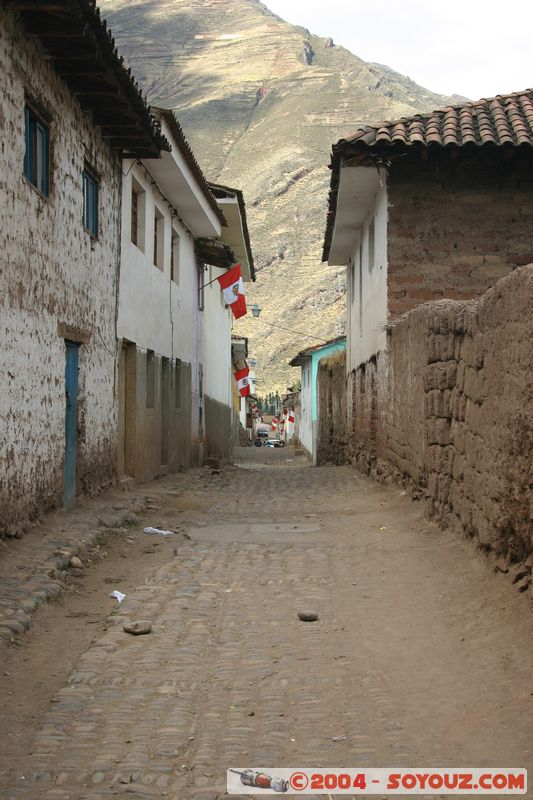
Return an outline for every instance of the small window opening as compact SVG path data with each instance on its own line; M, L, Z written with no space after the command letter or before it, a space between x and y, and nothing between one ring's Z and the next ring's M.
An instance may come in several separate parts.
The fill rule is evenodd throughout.
M145 215L146 195L141 185L133 177L132 181L131 204L131 226L130 237L133 244L143 251L145 248Z
M93 171L86 166L83 172L83 226L93 237L98 238L98 214L99 192L99 183Z
M49 196L49 128L45 121L29 106L25 106L25 136L26 146L24 162L24 175L39 192L45 196Z
M164 266L164 217L156 206L154 216L154 233L153 256L153 264L162 270Z
M171 261L171 278L177 285L179 282L180 253L180 236L174 229L172 232Z
M369 272L373 270L375 263L375 222L373 217L369 225L368 234L368 264Z

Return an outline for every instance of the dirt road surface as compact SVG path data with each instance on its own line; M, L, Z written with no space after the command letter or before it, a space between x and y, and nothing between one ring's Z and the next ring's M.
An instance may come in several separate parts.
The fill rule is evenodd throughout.
M138 490L150 499L140 525L105 542L107 554L78 575L69 594L38 612L33 629L0 651L2 681L0 798L6 800L101 800L118 797L211 800L224 796L226 769L234 766L533 767L533 666L531 601L515 592L506 576L497 575L471 544L426 522L421 507L397 487L382 487L346 467L310 468L290 450L258 450L237 450L238 465L169 477ZM125 620L149 619L153 632L135 637L122 631ZM143 526L151 524L188 534L165 538L143 534ZM301 608L318 611L318 622L301 622L296 614ZM115 588L127 594L121 605L107 595Z

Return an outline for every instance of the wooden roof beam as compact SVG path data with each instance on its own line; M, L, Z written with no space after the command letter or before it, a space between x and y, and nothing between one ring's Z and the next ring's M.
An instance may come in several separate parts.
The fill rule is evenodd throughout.
M111 104L114 108L119 107L128 107L127 101L121 99L117 90L97 90L91 91L84 89L78 89L76 90L70 87L72 94L79 98L82 103L85 99L89 102L94 102L100 99L103 101L99 105L101 108Z
M159 158L160 154L159 150L155 149L151 150L135 147L125 148L121 145L120 152L122 158L127 159L135 158L142 159L148 159Z
M65 13L67 9L67 4L64 2L55 2L51 0L49 2L36 0L10 0L10 6L18 11L35 11L42 12Z
M83 40L85 42L90 33L90 29L87 23L80 29L72 24L70 20L65 20L55 17L51 18L47 15L28 14L24 24L26 31L29 36L50 39L56 39L73 38Z
M107 125L105 126L99 126L103 136L109 137L116 136L123 136L127 139L132 137L143 136L144 132L138 129L131 127L124 127Z
M92 116L94 124L103 129L123 129L125 128L145 133L141 127L135 124L135 118L125 113L119 120L111 112L107 114L98 112L100 111L96 109L92 111Z
M89 78L96 75L102 77L107 74L104 68L100 68L97 66L89 64L84 65L80 63L79 66L73 65L69 67L65 65L56 63L55 69L58 74L66 80L70 77L84 77Z

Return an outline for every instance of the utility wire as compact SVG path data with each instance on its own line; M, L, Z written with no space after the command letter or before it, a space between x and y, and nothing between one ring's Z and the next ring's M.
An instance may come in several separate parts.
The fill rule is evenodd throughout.
M267 323L261 320L256 317L255 320L261 323L270 327L274 327L279 328L283 330L303 336L307 338L311 338L322 342L323 343L327 343L327 341L319 337L314 336L290 329L283 326L276 325L271 323Z

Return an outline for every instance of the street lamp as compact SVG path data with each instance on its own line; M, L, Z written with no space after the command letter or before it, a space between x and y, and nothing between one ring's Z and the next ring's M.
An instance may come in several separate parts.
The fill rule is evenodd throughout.
M252 313L254 318L258 318L261 311L261 307L256 303L251 307Z

